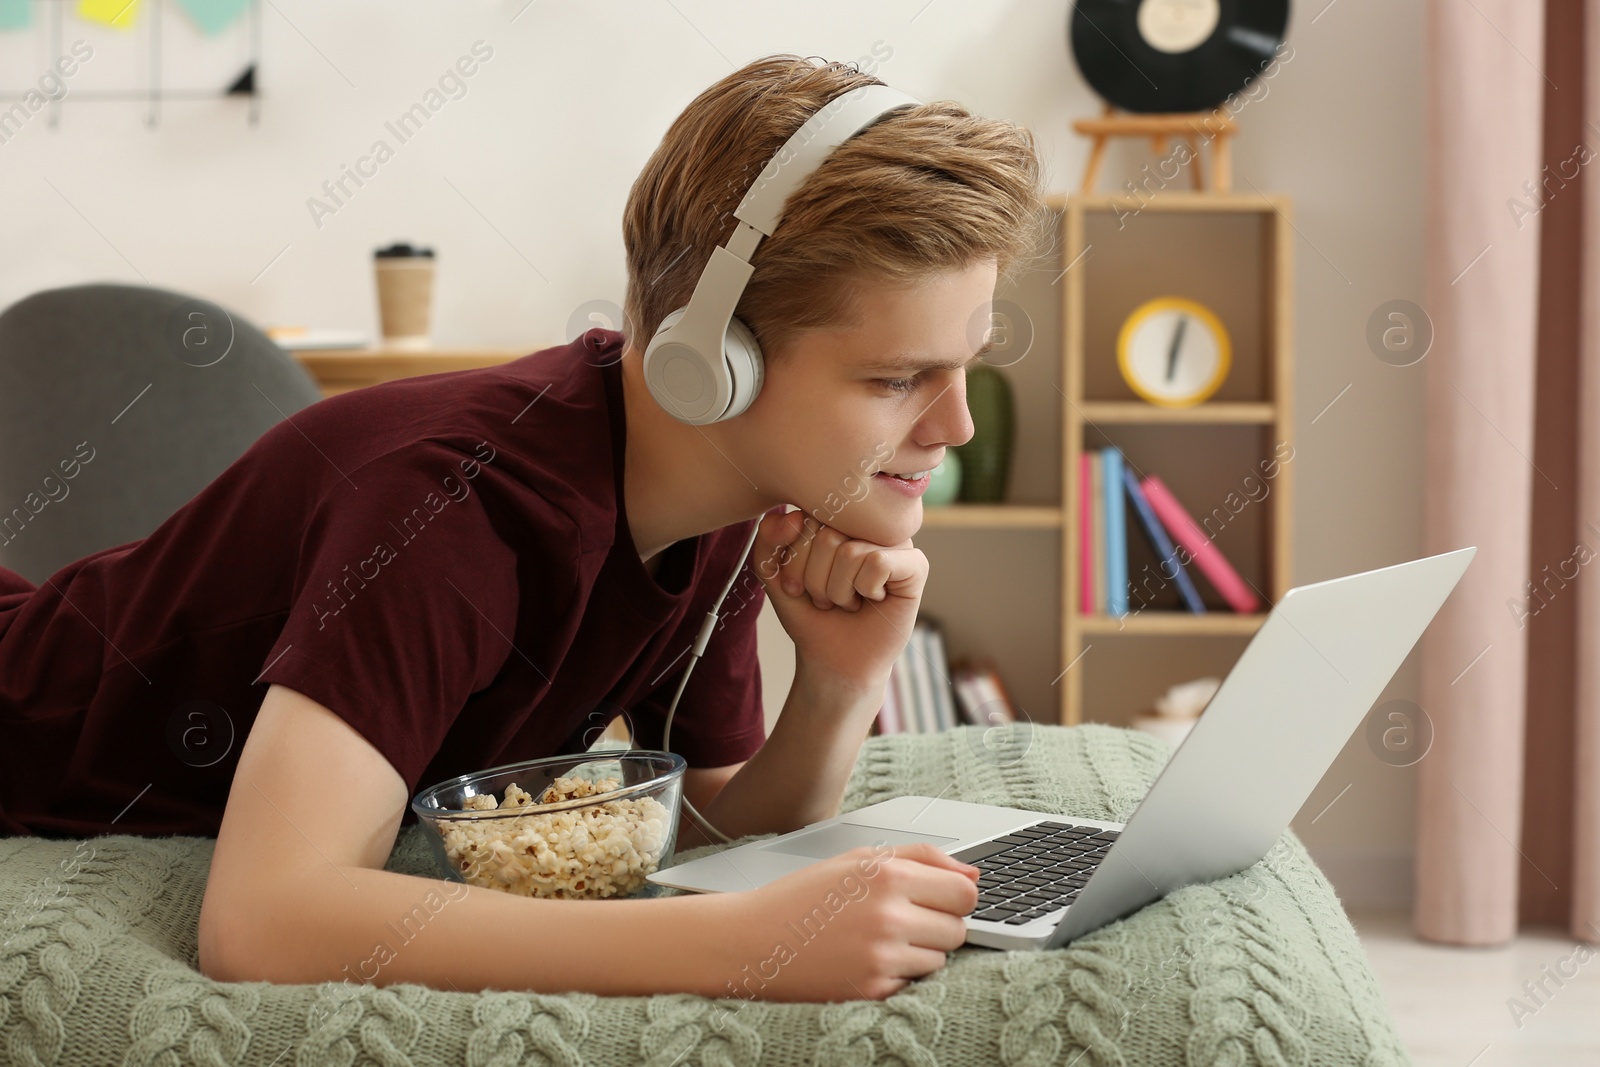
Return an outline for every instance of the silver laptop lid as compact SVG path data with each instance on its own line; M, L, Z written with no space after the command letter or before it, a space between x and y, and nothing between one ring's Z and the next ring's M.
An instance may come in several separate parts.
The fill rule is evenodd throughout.
M1185 740L1170 759L1088 884L1054 931L1046 947L1054 947L1127 914L1179 887L1231 875L1257 862L1275 844L1434 617L1477 551L1473 546L1413 561L1291 589L1273 608Z

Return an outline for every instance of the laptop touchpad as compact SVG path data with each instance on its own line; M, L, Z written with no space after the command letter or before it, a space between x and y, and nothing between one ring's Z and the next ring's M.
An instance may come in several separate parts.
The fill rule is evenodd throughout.
M818 858L827 858L860 846L870 846L882 843L891 845L927 842L937 845L952 843L960 839L953 837L922 834L908 831L848 823L836 823L756 847L786 854Z

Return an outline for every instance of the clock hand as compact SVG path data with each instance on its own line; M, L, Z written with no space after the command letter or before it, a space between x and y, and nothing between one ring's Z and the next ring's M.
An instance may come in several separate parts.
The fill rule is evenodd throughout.
M1189 317L1185 315L1180 315L1173 336L1169 349L1166 378L1169 383L1172 379L1175 371L1177 357L1185 327Z

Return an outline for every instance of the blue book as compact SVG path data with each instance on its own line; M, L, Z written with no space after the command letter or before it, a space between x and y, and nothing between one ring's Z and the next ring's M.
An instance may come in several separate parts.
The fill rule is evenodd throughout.
M1123 467L1125 488L1149 542L1162 563L1164 575L1170 575L1175 582L1189 611L1196 614L1205 614L1205 607L1190 577L1183 566L1166 531L1154 513L1131 467Z
M1109 447L1102 450L1106 542L1105 551L1107 586L1107 614L1113 617L1125 616L1128 612L1128 590L1123 475L1124 463L1122 455L1116 447Z

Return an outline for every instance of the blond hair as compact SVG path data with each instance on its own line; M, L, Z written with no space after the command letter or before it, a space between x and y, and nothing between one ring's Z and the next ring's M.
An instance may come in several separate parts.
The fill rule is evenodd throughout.
M779 225L752 256L753 272L735 313L752 329L766 356L778 355L801 330L848 328L862 321L855 281L912 286L937 273L995 260L998 286L1009 282L1048 246L1053 230L1034 136L1026 127L976 116L952 101L935 101L888 115L835 149L786 201ZM704 90L676 118L630 189L622 222L628 274L624 334L641 353L666 315L687 303L713 249L725 242L739 221L732 214L756 177L789 137L829 100L854 87L883 83L852 65L782 54L755 60Z

